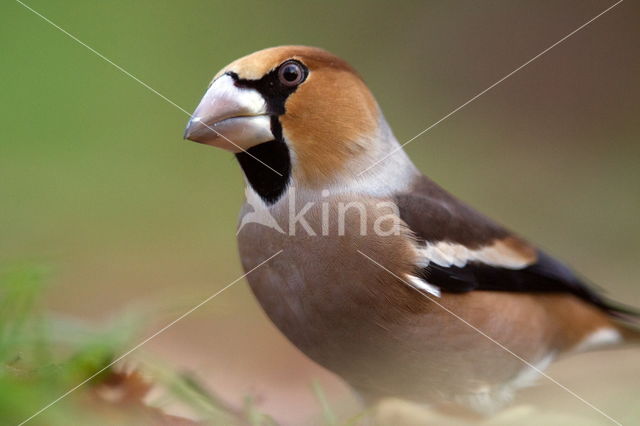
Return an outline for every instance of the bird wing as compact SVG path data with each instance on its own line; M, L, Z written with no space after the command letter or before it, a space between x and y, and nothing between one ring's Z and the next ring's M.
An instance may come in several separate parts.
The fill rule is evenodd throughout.
M513 292L551 292L570 293L593 305L613 315L628 314L633 311L607 300L599 291L589 285L568 267L455 198L426 177L422 177L409 192L397 194L395 198L401 218L417 237L421 260L417 274L431 285L439 287L442 292L494 291Z

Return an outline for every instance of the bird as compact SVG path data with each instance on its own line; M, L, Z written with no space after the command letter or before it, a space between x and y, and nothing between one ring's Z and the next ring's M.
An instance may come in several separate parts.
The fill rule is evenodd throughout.
M535 383L554 360L573 353L640 342L640 313L611 299L572 269L515 233L472 208L421 173L399 145L376 100L359 73L345 61L321 48L294 45L266 48L233 61L215 75L189 121L183 138L233 152L243 173L247 200L239 216L257 215L270 220L243 220L237 236L239 255L252 291L271 322L306 356L344 379L369 406L389 396L435 407L454 407L489 416L509 405L518 390Z

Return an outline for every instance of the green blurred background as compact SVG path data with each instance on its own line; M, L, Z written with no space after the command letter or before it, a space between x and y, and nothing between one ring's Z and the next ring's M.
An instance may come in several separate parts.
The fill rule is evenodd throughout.
M231 154L181 140L187 116L16 2L5 0L0 6L0 264L30 260L54 265L53 281L46 296L47 307L55 312L99 322L132 305L148 308L151 332L242 274L235 243L235 223L243 197L241 173ZM409 145L407 150L420 169L456 194L573 265L619 300L640 306L638 271L640 246L640 2L626 1ZM365 78L400 141L407 140L613 3L605 1L470 1L386 2L63 1L27 0L29 5L188 111L192 111L214 73L231 60L262 48L285 43L321 46L348 60ZM355 400L339 380L304 358L269 324L243 281L148 344L146 352L194 373L233 404L249 393L279 420L289 424L312 421L320 410L308 383L316 377L322 383L339 414L355 413ZM581 356L561 362L551 370L554 377L624 423L640 419L637 406L640 377L637 349ZM540 409L576 414L597 424L603 418L548 381L529 393Z

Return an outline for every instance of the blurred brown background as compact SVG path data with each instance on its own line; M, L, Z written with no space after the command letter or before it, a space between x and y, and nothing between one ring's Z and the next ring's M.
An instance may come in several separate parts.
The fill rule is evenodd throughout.
M243 196L241 173L231 155L180 139L188 117L14 1L0 5L0 36L2 101L0 105L0 263L34 259L56 267L46 304L52 311L101 322L125 309L146 309L150 333L242 274L236 251L235 224ZM640 306L640 202L640 2L626 1L409 145L407 150L420 169L457 195L562 258L621 301ZM605 1L474 1L376 2L68 1L31 0L26 3L190 112L194 108L212 75L231 60L262 48L286 43L321 46L345 58L361 72L380 103L400 142L407 140L614 3ZM310 424L321 416L309 383L318 378L341 417L357 412L354 398L339 380L304 358L267 321L243 281L145 346L145 353L190 371L230 401L239 405L244 395L255 395L264 410L286 424ZM584 355L560 362L549 371L553 377L624 424L639 422L640 360L638 349ZM545 380L522 397L524 403L534 403L538 413L576 416L588 424L607 420L558 387Z

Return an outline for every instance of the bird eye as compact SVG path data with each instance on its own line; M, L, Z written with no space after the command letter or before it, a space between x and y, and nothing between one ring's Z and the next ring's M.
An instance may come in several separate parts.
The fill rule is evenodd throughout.
M299 84L303 81L305 77L305 73L303 68L301 64L295 61L290 61L283 63L280 68L278 74L280 82L284 85L289 86L295 86Z

